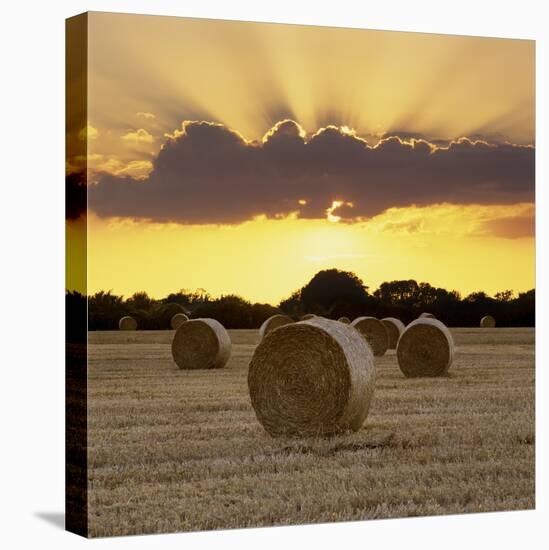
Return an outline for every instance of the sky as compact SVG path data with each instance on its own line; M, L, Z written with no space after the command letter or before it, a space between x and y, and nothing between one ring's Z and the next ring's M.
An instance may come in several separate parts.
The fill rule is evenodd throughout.
M466 294L474 291L527 290L535 286L534 205L535 105L535 47L533 41L112 14L90 13L88 20L88 126L73 129L73 140L87 143L88 213L72 212L67 234L76 236L87 227L88 251L88 293L109 289L126 296L143 289L156 298L181 289L205 288L213 296L234 293L251 300L275 304L305 284L318 270L334 267L355 272L373 290L383 281L412 278ZM67 159L68 172L77 172L82 164L82 151Z

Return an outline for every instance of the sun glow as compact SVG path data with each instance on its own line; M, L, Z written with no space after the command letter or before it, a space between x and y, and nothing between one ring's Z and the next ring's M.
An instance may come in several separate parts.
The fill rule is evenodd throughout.
M142 289L157 297L162 297L181 288L204 288L213 295L235 293L255 301L276 303L304 284L319 270L334 267L355 272L373 289L386 280L414 278L466 294L479 289L494 293L507 287L521 292L535 285L533 223L534 207L530 204L503 206L462 206L442 204L428 207L394 208L365 222L353 224L301 219L294 215L278 220L262 217L237 225L199 225L155 224L124 219L101 219L91 215L88 222L88 292L109 289L126 296ZM510 238L507 228L526 221L530 224L518 238Z
M343 201L335 200L334 202L333 200L331 207L330 207L326 209L327 219L329 222L336 223L340 221L341 217L333 214L335 210L336 210L344 204L344 202Z
M346 206L350 208L354 208L354 204L350 201L334 200L329 208L326 209L326 218L329 222L333 223L337 223L341 221L342 217L334 214L334 212L343 206Z

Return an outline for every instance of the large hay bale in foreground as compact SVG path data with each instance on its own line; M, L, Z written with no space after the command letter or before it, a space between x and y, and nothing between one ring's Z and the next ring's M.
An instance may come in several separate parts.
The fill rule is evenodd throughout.
M304 314L306 315L301 316L300 320L302 321L314 318L315 316L316 318L315 314L310 313Z
M251 361L248 376L248 383L251 401L259 421L271 436L289 435L324 435L360 429L368 413L375 385L375 371L372 353L366 341L352 327L332 320L317 317L309 320L283 326L274 331L257 346Z
M433 314L426 312L423 313L422 312L418 318L422 319L423 318L436 319L436 318Z
M495 328L496 324L494 317L490 315L485 315L487 316L482 317L480 323L480 327L483 328Z
M346 324L350 324L351 322L349 318L345 316L343 316L339 318L338 321L339 322Z
M389 336L384 324L378 318L366 316L366 317L357 317L351 324L354 328L358 330L367 341L372 349L374 356L380 356L384 355L388 348L389 344Z
M172 355L175 362L180 369L214 369L224 367L231 354L231 340L223 325L214 319L200 318L187 321L180 325L175 334L172 343Z
M176 330L185 322L189 320L189 318L186 314L182 313L176 313L171 319L170 324L172 328L172 329Z
M277 328L294 322L289 316L284 315L280 314L277 314L270 317L264 321L259 330L260 340L261 340L271 331Z
M431 377L442 376L446 374L452 363L455 351L453 338L449 330L443 323L436 319L423 318L417 319L408 325L400 337L397 346L397 357L400 369L406 377Z
M123 316L119 321L119 329L122 330L136 330L137 328L137 322L133 317L129 316Z
M387 331L389 340L388 347L390 349L396 349L397 343L401 334L405 331L405 326L403 322L396 318L388 317L381 320L385 327Z

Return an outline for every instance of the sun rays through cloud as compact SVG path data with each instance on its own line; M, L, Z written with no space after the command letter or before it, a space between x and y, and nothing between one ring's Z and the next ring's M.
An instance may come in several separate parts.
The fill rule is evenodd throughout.
M260 140L267 129L284 119L291 119L311 131L331 124L351 129L361 135L378 135L404 131L448 139L488 132L505 136L513 142L533 143L534 132L533 105L534 55L532 42L397 32L369 31L302 26L211 21L206 28L201 20L169 18L151 18L95 14L91 21L101 36L112 36L117 45L117 55L113 57L109 42L94 44L90 55L90 70L96 77L91 84L91 118L100 127L122 125L137 114L155 113L149 120L169 131L183 118L210 120L237 129L249 140ZM143 82L148 83L146 95L137 92ZM136 47L140 52L138 65L132 61ZM108 99L115 102L108 108L102 103ZM192 43L193 56L187 55Z

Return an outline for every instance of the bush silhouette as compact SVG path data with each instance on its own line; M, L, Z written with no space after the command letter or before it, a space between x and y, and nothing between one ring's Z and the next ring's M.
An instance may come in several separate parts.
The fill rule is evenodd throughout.
M156 329L164 330L171 329L171 318L178 313L187 313L186 309L180 304L171 302L173 303L159 303L154 306L150 315L152 323Z
M462 299L459 293L412 280L396 280L382 283L371 295L361 279L351 272L330 269L320 271L303 287L294 291L276 307L268 304L252 303L237 295L229 295L214 299L203 289L173 293L160 300L153 299L145 292L136 292L126 300L110 291L100 291L88 298L88 330L117 330L119 319L125 315L131 315L137 320L140 330L154 329L163 330L169 329L171 318L177 313L181 312L194 317L208 317L216 319L227 328L244 329L259 328L265 319L277 313L283 313L297 320L307 312L336 319L343 316L353 319L360 316L395 317L407 324L425 311L431 312L440 320L449 326L477 327L483 315L492 315L496 320L498 327L511 326L533 326L535 322L535 289L515 295L509 290L504 290L491 297L484 292L474 292ZM69 320L85 316L86 297L75 292L66 292L67 321L67 338L82 337L82 327L70 326Z

